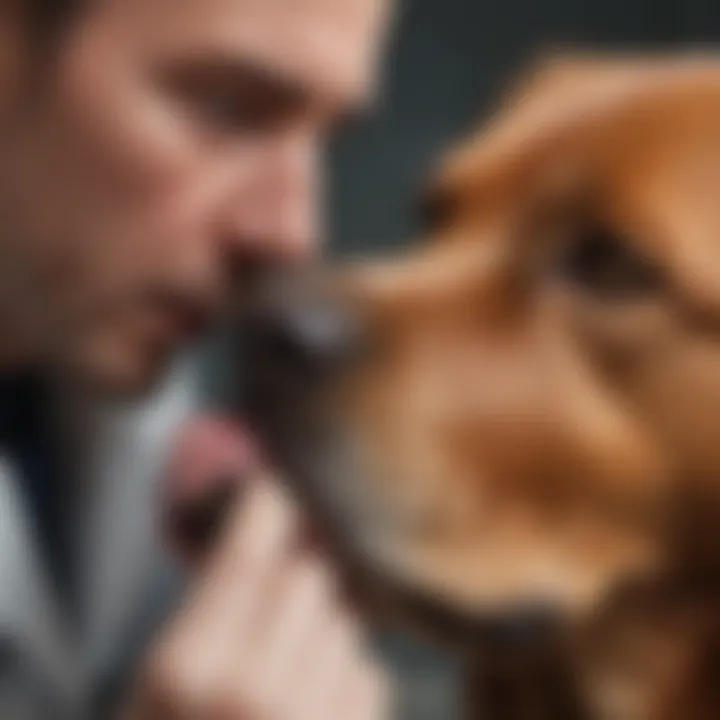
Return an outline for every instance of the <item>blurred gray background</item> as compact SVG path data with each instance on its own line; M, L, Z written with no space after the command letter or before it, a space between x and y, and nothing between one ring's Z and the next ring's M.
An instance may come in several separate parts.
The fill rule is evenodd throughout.
M360 254L405 245L416 230L415 199L440 152L475 124L491 106L511 79L542 51L559 44L587 47L630 49L645 47L656 49L715 43L720 37L720 0L404 0L388 65L382 105L372 118L337 143L332 152L330 202L333 255ZM405 720L433 720L458 718L452 666L426 648L397 637L382 641L388 656L397 666L402 682L400 716Z

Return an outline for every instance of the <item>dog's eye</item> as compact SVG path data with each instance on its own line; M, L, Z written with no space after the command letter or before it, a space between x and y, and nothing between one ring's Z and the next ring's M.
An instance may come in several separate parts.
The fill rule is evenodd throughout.
M584 291L606 300L625 300L645 296L661 289L663 277L660 269L637 251L628 243L607 229L598 226L589 228L580 233L570 244L566 245L557 259L555 270L562 280Z

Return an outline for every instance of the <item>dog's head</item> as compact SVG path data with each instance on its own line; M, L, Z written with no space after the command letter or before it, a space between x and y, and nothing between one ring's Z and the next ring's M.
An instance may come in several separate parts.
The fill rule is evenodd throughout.
M415 251L405 256L349 266L308 279L282 280L261 295L249 320L249 407L275 456L362 564L396 583L463 613L486 615L541 603L574 616L589 610L629 578L662 571L715 512L720 515L720 291L720 63L703 60L603 60L593 58L551 62L522 86L491 125L452 154L431 186L429 228Z

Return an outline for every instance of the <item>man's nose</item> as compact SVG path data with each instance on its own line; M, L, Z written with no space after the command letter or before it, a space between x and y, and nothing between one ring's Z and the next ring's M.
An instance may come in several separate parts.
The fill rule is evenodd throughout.
M320 212L321 176L317 149L311 142L302 139L280 144L268 156L265 166L259 169L249 186L240 183L237 200L229 205L235 251L244 257L249 254L274 262L295 262L305 260L315 252L323 233Z

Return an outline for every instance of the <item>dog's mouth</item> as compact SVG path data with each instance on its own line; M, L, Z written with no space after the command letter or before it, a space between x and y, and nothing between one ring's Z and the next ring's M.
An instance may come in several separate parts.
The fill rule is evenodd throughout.
M310 513L324 544L337 561L346 583L349 597L378 624L406 631L437 642L443 647L462 652L479 648L499 647L512 650L545 643L556 637L562 618L557 608L550 602L533 601L508 603L505 607L479 611L457 602L441 588L436 589L413 582L412 573L393 557L393 549L403 545L404 527L392 509L370 490L370 469L364 461L365 454L357 439L334 414L324 418L316 401L312 412L303 404L287 405L273 414L267 409L280 406L263 404L264 412L250 412L254 425L261 432L265 447L284 480L290 484Z
M339 463L329 456L340 448L336 438L323 440L319 433L311 440L310 425L304 424L306 433L295 433L289 437L258 422L252 431L249 424L223 418L206 416L192 420L181 432L170 465L163 506L165 530L176 552L190 565L200 562L218 539L229 508L252 477L269 467L275 468L301 499L311 518L307 541L321 546L335 558L350 602L380 625L404 628L459 650L496 646L522 648L551 638L558 620L551 606L534 604L520 605L501 615L471 614L410 586L377 560L376 549L368 546L363 539L374 534L366 528L348 527L348 517L362 517L355 499L328 497L323 467L330 473L340 473ZM352 505L352 514L337 505L343 501ZM322 462L321 444L328 454ZM256 440L260 433L264 442ZM292 413L283 414L292 420Z

